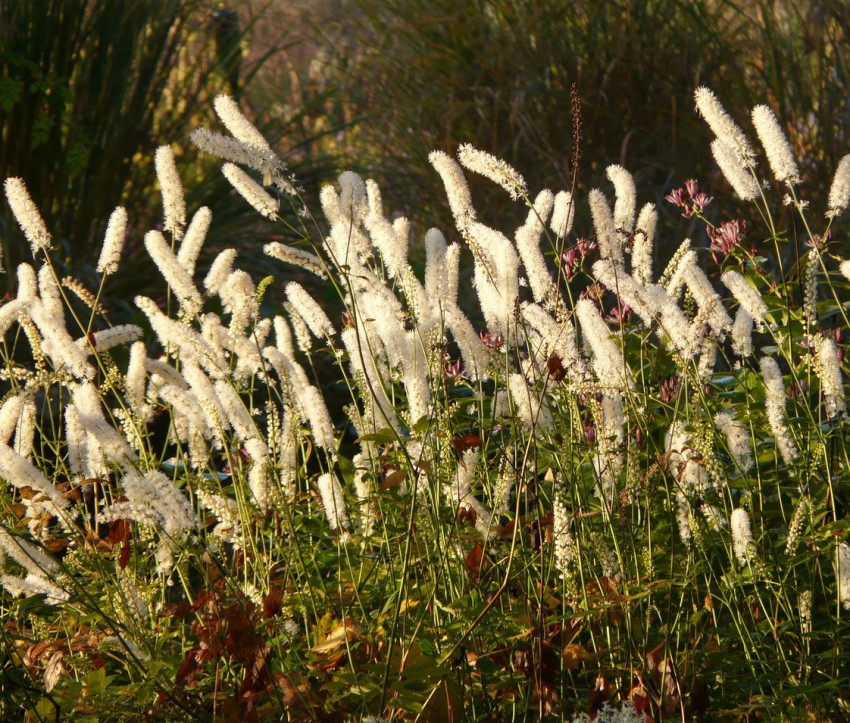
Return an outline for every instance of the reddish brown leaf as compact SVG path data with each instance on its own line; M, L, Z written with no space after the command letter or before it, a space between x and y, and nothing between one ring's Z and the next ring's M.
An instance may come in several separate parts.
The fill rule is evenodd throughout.
M201 649L196 645L187 652L183 662L176 673L176 685L179 687L185 685L194 686L196 675L199 669L199 663L197 654Z
M45 666L44 681L45 691L49 693L55 686L58 682L62 675L66 670L64 664L64 651L55 651Z
M480 577L480 574L483 561L483 546L480 542L476 542L472 549L467 556L465 560L467 568L472 575L477 578Z
M68 540L61 538L56 538L44 542L44 547L49 551L54 554L56 554L67 548L68 544Z
M129 562L131 554L131 546L129 540L124 540L123 546L119 555L118 564L120 569L122 570L126 568Z
M381 490L387 490L399 487L406 477L408 473L404 470L396 470L387 474L381 485Z
M563 365L561 358L557 354L553 352L550 356L547 362L547 369L551 378L556 382L560 382L566 377L566 370Z
M247 667L252 666L257 660L265 657L265 647L262 639L253 626L243 606L238 603L233 603L226 611L225 616L227 623L227 634L224 644L224 649L231 657Z
M128 520L124 519L120 519L118 520L114 520L110 525L110 529L107 538L114 545L129 540L130 536L130 525Z
M699 715L705 714L709 708L710 700L705 687L698 678L694 678L690 693L690 703L693 711Z
M192 613L194 609L193 605L187 602L176 602L165 604L160 611L159 616L164 617L183 617Z
M482 442L481 437L473 433L466 433L466 434L453 438L452 443L455 450L460 454L469 449L481 446Z
M277 616L282 611L282 602L281 589L277 586L273 586L263 600L263 607L264 617L267 619Z
M472 507L463 504L458 507L457 514L457 520L459 524L467 522L472 526L476 525L477 515L475 511Z
M41 657L51 650L55 643L39 642L29 646L24 654L23 659L24 664L29 668L39 661Z
M642 683L637 683L630 688L627 695L627 699L631 701L637 713L645 715L650 714L650 698L647 690Z
M597 655L580 644L574 643L570 643L563 648L563 663L565 668L571 670L579 669L580 663L594 661Z

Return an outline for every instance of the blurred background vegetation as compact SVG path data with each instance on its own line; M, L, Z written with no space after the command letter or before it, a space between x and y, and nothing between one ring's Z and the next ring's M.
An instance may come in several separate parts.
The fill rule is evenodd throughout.
M192 209L204 203L215 211L207 258L224 245L236 245L252 265L269 267L259 254L262 243L281 230L256 227L251 210L223 183L212 159L198 157L187 140L193 126L214 125L210 99L219 92L233 92L301 179L309 203L338 170L352 168L375 178L385 190L387 206L424 225L452 229L440 181L426 161L435 147L451 152L463 141L504 157L527 177L531 190L570 188L574 178L581 198L591 186L605 186L604 168L616 161L636 175L641 201L656 200L668 217L679 215L662 197L691 176L725 202L708 210L725 216L740 213L708 150L709 131L693 110L692 91L699 83L711 86L745 129L749 108L764 101L777 111L804 163L804 192L815 208L822 208L836 162L848 149L848 68L844 50L850 38L850 2L806 0L367 0L137 0L120 4L91 0L0 0L0 176L23 176L65 253L68 271L91 281L107 216L118 202L128 205L133 226L122 282L130 293L145 285L138 266L143 234L160 219L150 156L159 143L174 144ZM524 214L504 203L501 191L475 181L474 192L484 220L511 230ZM29 252L4 204L0 228L8 268L27 258ZM579 164L575 163L570 93L574 85L581 100L583 127ZM689 231L680 224L671 246Z

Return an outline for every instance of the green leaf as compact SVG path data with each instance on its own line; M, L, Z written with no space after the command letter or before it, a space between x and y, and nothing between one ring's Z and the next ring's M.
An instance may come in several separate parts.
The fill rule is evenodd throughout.
M23 82L15 78L4 76L0 76L0 107L7 113L11 112L12 108L20 99L23 86Z
M98 696L102 695L113 680L113 676L107 676L105 668L100 668L93 671L86 676L84 680L84 684L88 692L88 696Z
M358 442L369 441L375 442L379 444L387 444L397 441L397 433L393 430L389 428L383 428L372 434L363 435L357 440Z

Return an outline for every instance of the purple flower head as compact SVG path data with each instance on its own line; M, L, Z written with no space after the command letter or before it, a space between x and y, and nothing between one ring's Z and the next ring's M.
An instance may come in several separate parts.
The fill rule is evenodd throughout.
M669 404L675 398L679 390L680 384L678 380L674 377L670 377L662 382L660 392L662 401Z
M444 361L444 372L447 379L456 380L463 378L464 372L462 365L462 361L459 359L453 363L448 356Z
M502 338L501 334L493 334L489 331L483 331L479 334L481 342L489 349L500 350L502 347Z
M709 227L708 234L711 241L710 248L713 257L716 263L728 256L734 247L738 245L748 234L748 229L746 221L737 219L725 222L714 228Z
M700 190L696 179L688 179L683 187L675 189L668 194L664 199L683 209L682 214L685 218L689 218L703 211L708 204L714 199Z
M633 310L628 304L622 303L624 304L614 306L605 318L607 322L620 325L627 323L631 316Z
M811 239L805 240L805 245L810 248L814 248L822 250L826 248L832 239L833 234L832 229L828 229L824 235L814 234Z

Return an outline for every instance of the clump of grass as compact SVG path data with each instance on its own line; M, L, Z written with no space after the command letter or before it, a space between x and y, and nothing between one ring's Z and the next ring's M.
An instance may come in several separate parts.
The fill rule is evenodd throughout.
M301 211L300 245L268 244L268 255L327 284L345 305L342 318L331 318L303 286L276 273L257 284L240 266L236 248L222 250L202 280L194 272L210 213L188 210L167 148L157 154L167 230L148 233L145 246L166 283L159 298L135 297L139 325L109 327L106 295L57 278L47 230L20 179L6 181L6 195L31 245L35 263L18 267L18 294L0 308L6 390L0 409L3 605L2 713L25 708L32 717L145 713L155 717L317 718L329 713L390 719L594 714L631 719L745 714L839 716L849 702L842 680L850 572L844 505L847 464L844 344L848 263L833 254L830 235L850 201L847 162L840 163L827 209L806 209L792 150L769 109L757 107L753 118L768 164L710 91L700 88L697 106L712 128L725 130L712 148L737 193L750 197L763 222L747 234L738 220L708 221L706 207L723 207L691 181L668 197L690 221L705 224L711 248L684 241L664 271L653 268L658 210L640 202L632 176L620 165L607 168L615 198L596 188L587 195L594 233L575 236L573 194L541 189L499 158L470 146L431 155L456 221L452 234L428 230L424 277L410 268L410 221L390 214L375 183L348 171L320 192L324 223L304 212L290 171L227 98L215 104L232 136L195 135L228 163L224 174L249 204L276 223L280 201L250 175L261 174ZM474 206L464 170L485 176L525 210L526 221L510 236L487 224L488 210ZM477 329L460 309L459 262L470 254L484 328ZM117 212L100 262L104 279L114 272L127 215ZM270 283L283 285L283 310L266 317L261 303ZM769 170L786 196L775 200L760 174Z

